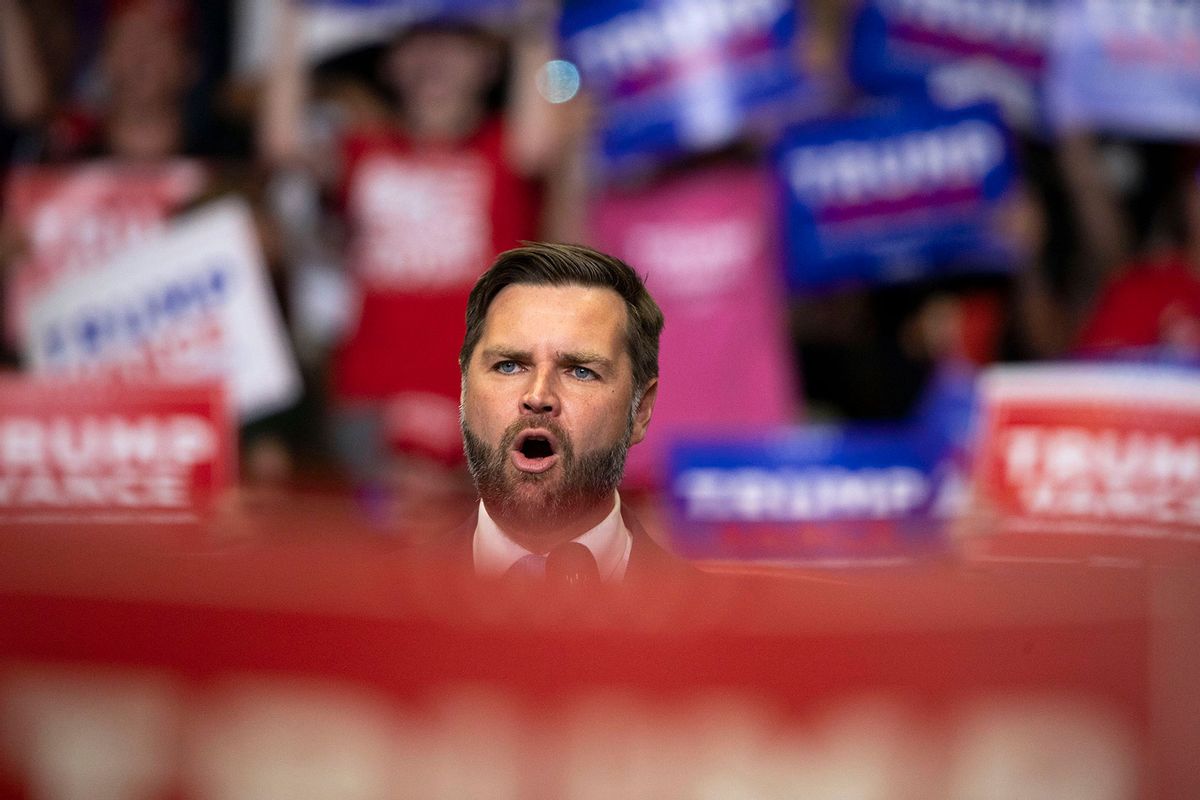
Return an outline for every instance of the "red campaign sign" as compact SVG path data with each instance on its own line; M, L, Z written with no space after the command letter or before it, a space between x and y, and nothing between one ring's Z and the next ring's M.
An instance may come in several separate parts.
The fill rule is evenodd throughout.
M5 324L7 334L16 342L24 336L25 318L32 303L63 280L99 267L111 256L159 231L169 216L198 195L204 184L204 172L195 162L180 159L161 165L128 166L102 162L70 167L32 167L13 170L7 190L7 225L23 238L25 253L10 272Z
M9 378L0 381L0 525L19 526L46 523L189 522L211 509L219 494L234 480L234 432L219 384L94 384L35 379Z
M976 506L998 533L1114 535L1145 540L1200 542L1200 377L1179 372L1092 366L997 368L981 379L982 417L975 478Z

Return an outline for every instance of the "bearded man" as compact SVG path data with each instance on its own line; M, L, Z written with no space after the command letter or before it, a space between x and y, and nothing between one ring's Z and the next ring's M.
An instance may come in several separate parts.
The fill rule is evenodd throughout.
M538 243L503 252L475 284L467 303L466 332L459 359L462 378L461 425L467 462L481 499L476 518L466 525L477 575L554 574L559 563L574 580L617 582L676 562L659 548L623 506L618 491L628 448L645 438L658 390L658 349L664 316L635 271L620 260L582 246Z

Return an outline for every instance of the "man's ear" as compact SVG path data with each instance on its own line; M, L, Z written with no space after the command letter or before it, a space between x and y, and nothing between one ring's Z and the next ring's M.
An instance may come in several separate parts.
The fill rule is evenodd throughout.
M646 385L637 408L633 412L633 422L631 440L631 444L636 444L643 440L650 422L657 395L658 379L653 377Z

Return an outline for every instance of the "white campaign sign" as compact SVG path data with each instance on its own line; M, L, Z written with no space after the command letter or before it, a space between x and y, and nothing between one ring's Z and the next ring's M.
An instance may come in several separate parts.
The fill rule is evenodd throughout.
M26 360L35 373L79 377L193 380L222 376L241 421L248 421L292 404L300 393L300 379L268 279L249 208L241 200L220 200L179 218L160 234L116 256L100 269L67 280L31 307L26 333Z

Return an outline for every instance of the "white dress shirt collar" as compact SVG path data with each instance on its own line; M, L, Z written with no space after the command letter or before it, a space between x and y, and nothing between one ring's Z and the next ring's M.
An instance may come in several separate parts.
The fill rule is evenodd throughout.
M622 519L620 495L614 491L614 505L612 510L598 525L573 540L587 546L595 558L602 582L615 582L623 579L627 566L633 540ZM508 537L488 514L486 506L480 501L478 519L473 540L473 557L476 574L488 576L503 575L515 562L532 553Z

